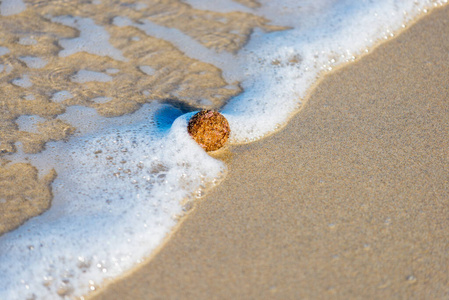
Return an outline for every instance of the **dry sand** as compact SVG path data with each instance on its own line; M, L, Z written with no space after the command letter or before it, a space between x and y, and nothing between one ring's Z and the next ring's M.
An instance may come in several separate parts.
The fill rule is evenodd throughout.
M377 48L373 53L325 78L313 92L307 103L282 131L259 142L231 148L229 158L229 173L224 182L203 199L196 203L195 208L155 257L124 278L103 289L93 299L256 299L449 299L449 74L449 6L433 12L397 38Z

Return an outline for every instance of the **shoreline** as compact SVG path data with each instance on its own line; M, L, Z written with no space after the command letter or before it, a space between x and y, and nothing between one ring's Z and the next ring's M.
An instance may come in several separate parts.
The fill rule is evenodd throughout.
M420 134L433 134L429 128L445 127L439 118L429 124L410 119L411 126L399 121L412 116L426 119L426 114L419 115L406 107L404 102L388 99L391 94L413 101L414 107L419 107L411 88L419 84L441 102L432 104L443 106L447 94L423 83L428 81L429 74L439 73L447 82L447 70L434 62L447 64L441 50L449 44L439 40L438 31L444 29L449 10L447 5L421 17L397 37L378 46L355 62L341 67L318 80L312 90L312 94L282 129L258 142L230 147L228 176L203 199L195 201L193 211L179 222L174 231L148 261L87 298L92 299L138 299L187 297L191 298L262 297L288 298L293 296L312 297L333 295L341 298L356 295L361 287L367 290L365 296L391 297L393 292L417 298L426 281L416 266L431 269L421 263L410 263L398 254L410 242L419 254L424 255L424 261L431 259L406 237L406 233L428 243L436 243L435 239L427 240L422 229L414 235L407 231L401 232L397 221L414 221L393 208L392 198L400 197L399 207L410 210L409 215L417 218L417 224L410 225L415 229L432 227L430 221L449 222L443 219L444 211L444 179L430 177L438 183L434 194L441 198L437 204L441 211L436 218L418 213L422 206L408 208L404 194L413 197L407 189L414 190L408 177L392 186L382 178L407 174L396 170L405 164L416 144L422 152L433 145L424 144ZM408 167L426 184L430 184L424 175L439 171L444 176L444 155L431 147L437 157L429 163L435 167L423 173L415 170L420 166L419 162ZM398 262L401 267L392 270L374 266L376 256L381 261ZM317 252L309 261L291 253L305 253L313 249ZM373 201L368 203L344 198L357 194ZM379 124L380 120L386 120L387 109L393 109L391 123ZM392 83L388 94L378 89L387 85L385 74ZM398 244L388 238L388 234L393 232L404 243ZM394 139L398 138L409 143L405 151ZM449 261L441 250L439 267ZM445 149L444 139L437 139L436 147ZM378 251L390 248L396 250L381 256ZM405 128L414 134L406 138L401 135ZM337 284L332 284L328 274L335 275ZM280 188L278 194L271 191L267 186ZM425 55L430 64L424 63L419 55ZM364 126L367 130L367 136L357 129ZM443 234L444 222L435 234ZM448 293L442 284L440 297ZM397 149L385 157L386 149ZM270 283L269 277L274 274L277 279ZM371 270L375 274L367 274L363 267ZM396 277L399 271L404 273L400 279ZM335 197L336 202L328 201L330 196ZM289 276L297 276L298 282L292 280ZM427 37L433 48L425 44ZM280 199L279 203L272 203L271 199ZM344 270L345 263L349 263L349 270ZM358 101L364 96L369 102ZM393 276L381 276L382 271ZM356 224L361 227L360 232L355 229ZM365 267L363 259L371 263ZM371 202L380 202L381 208ZM329 103L328 97L337 99ZM299 213L293 215L293 207ZM347 146L354 152L348 153Z

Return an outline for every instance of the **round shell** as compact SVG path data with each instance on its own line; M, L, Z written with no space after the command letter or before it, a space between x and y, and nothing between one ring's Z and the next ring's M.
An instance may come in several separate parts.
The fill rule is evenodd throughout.
M230 133L230 129L229 124L225 117L221 114L215 111L207 110L203 110L194 115L190 120L188 124L188 132L197 143L206 151L214 151L220 149L226 142L229 137Z

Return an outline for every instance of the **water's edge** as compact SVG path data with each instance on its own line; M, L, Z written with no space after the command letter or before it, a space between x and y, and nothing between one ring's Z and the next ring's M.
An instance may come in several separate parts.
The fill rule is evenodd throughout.
M223 149L210 153L211 156L222 161L232 160L232 155L233 147L246 144L259 142L284 130L292 118L298 115L307 104L314 91L327 76L331 76L348 66L357 63L365 57L371 55L378 48L398 38L403 33L409 30L413 26L419 22L424 18L428 17L442 7L433 7L419 15L407 23L406 27L403 27L394 32L394 36L386 40L380 40L368 49L360 53L354 60L342 63L334 67L329 71L322 71L317 77L315 81L306 92L306 96L301 101L301 106L290 114L286 122L281 124L274 130L264 135L257 140L243 141L235 141ZM184 221L188 219L198 203L202 201L207 201L208 195L217 185L227 180L227 169L224 175L216 185L209 187L201 197L196 197L189 209L181 216L168 234L164 238L158 246L138 265L128 270L118 277L110 279L106 279L98 289L80 298L83 299L90 299L95 300L97 295L101 295L102 291L108 289L108 287L118 282L131 277L139 268L144 268L157 256L162 252L173 236L182 226Z

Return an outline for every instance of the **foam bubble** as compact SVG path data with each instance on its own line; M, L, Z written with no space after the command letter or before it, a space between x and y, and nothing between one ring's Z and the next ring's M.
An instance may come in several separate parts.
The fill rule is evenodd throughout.
M121 16L117 16L113 18L113 24L120 27L130 26L134 24L133 23L129 18Z
M51 98L52 101L55 102L59 103L60 102L73 98L73 95L68 91L59 91L55 93L54 93Z
M107 82L112 80L113 78L105 73L87 70L81 70L71 77L71 81L81 83L96 81L99 82Z
M23 98L26 100L31 101L36 99L34 95L32 94L28 94L27 96L26 94Z
M118 69L112 68L110 68L106 70L106 73L111 74L116 74L120 72L120 70Z
M139 2L135 4L134 8L137 10L142 10L148 7L148 4L141 2Z
M126 58L122 55L121 51L113 47L109 42L110 35L104 28L94 23L92 19L73 16L59 16L57 17L53 17L51 20L79 30L80 32L79 37L73 38L62 39L58 42L64 49L59 52L59 56L64 57L80 52L85 52L101 56L107 56L120 61L126 61Z
M18 42L19 44L24 45L33 45L37 44L37 42L34 38L30 37L21 37Z
M13 80L12 79L12 84L13 84L20 87L27 88L32 86L33 84L30 79L29 77L30 76L26 74L21 77L22 78L17 78Z
M4 70L7 74L11 73L12 69L13 71L13 66L10 64L5 65L7 66L3 65L4 66Z
M112 98L110 97L98 97L91 99L93 102L98 103L106 103L112 100Z
M44 59L37 57L28 56L24 56L19 58L22 61L30 68L35 68L37 69L45 67L46 64L47 66L47 61L44 60Z
M139 69L144 73L148 75L154 75L156 71L155 69L149 66L139 66Z
M21 0L2 0L0 4L0 14L3 16L9 16L14 15L20 13L26 9L26 7L25 3Z
M212 1L192 0L188 0L184 1L186 2L192 6L196 9L206 10L224 13L239 11L240 12L246 12L253 13L253 11L249 8L245 6L231 0Z
M11 52L10 51L8 48L0 46L0 56L2 56Z
M45 121L45 119L39 116L36 116L32 115L30 116L21 116L16 119L16 123L19 127L19 131L24 131L32 133L37 133L36 124L41 123Z

